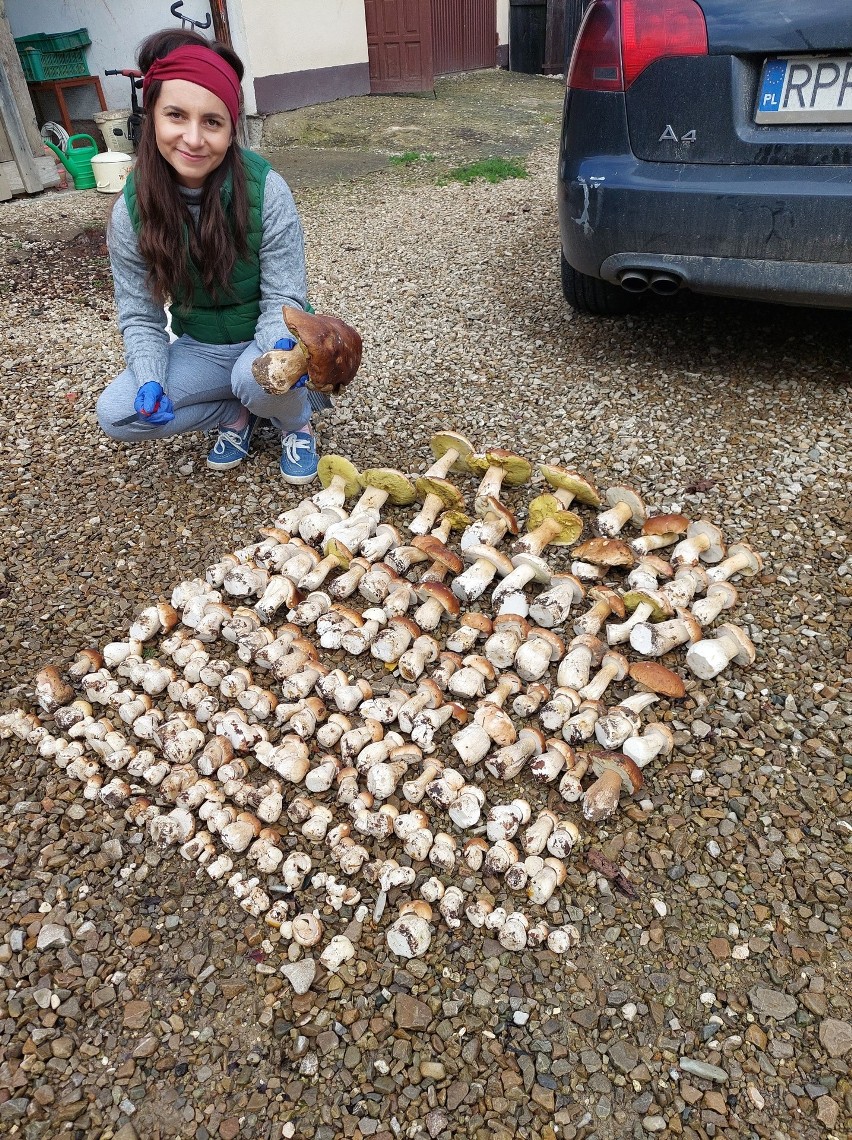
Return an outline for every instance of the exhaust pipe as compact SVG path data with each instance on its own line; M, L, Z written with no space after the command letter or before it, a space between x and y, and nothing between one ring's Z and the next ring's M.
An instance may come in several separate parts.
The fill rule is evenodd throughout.
M643 292L649 287L650 283L649 275L644 271L640 269L627 269L622 272L619 278L619 283L628 293L638 294Z
M682 282L681 278L673 274L662 272L655 272L650 276L649 285L650 289L655 293L662 296L671 296L678 292L682 286Z

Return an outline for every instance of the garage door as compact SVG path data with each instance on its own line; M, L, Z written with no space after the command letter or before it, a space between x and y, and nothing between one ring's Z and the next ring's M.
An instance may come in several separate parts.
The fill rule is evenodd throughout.
M436 75L495 67L497 60L496 0L432 0L432 19L434 54L434 64Z

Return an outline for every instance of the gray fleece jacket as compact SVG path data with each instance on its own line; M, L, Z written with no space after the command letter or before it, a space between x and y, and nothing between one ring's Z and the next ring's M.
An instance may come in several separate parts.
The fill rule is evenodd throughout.
M146 285L147 267L139 251L137 237L122 195L115 202L107 233L119 327L124 340L126 363L138 377L157 382L167 391L168 348L167 317L162 307L153 300ZM280 338L289 335L282 316L282 306L286 304L304 309L307 301L307 287L303 231L292 194L283 178L274 171L269 171L265 180L262 216L263 234L259 253L261 284L260 316L255 330L255 340L261 352L269 351ZM201 190L180 187L195 224L200 214Z

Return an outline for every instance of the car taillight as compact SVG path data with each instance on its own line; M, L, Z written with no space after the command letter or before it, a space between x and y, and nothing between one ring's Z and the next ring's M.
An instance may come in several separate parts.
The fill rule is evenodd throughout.
M697 55L706 55L708 51L706 24L702 10L694 0L621 0L621 44L625 88L629 88L638 75L651 63L662 57Z
M622 74L620 44L620 0L595 0L586 12L578 34L572 57L567 79L567 88L594 91L624 91Z
M708 54L706 23L702 10L694 0L594 0L582 23L572 57L567 82L568 88L598 91L625 91L646 67L657 59L664 57Z

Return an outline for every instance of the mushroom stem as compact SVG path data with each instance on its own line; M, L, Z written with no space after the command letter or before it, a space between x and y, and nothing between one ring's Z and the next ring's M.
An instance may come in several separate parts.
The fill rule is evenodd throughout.
M680 617L657 623L641 623L634 627L630 634L630 645L638 652L646 656L658 657L687 642L693 643L699 641L702 635L700 626L687 611L679 611Z
M562 525L556 517L547 517L534 530L529 532L516 541L512 549L513 554L517 554L522 552L538 556L551 541L561 533Z
M626 523L630 520L633 513L628 503L618 502L613 507L599 514L597 522L599 533L607 537L613 537L621 531Z
M713 583L726 581L737 573L743 573L750 576L758 572L762 567L762 559L753 549L746 544L738 544L730 546L728 558L707 570L708 580Z
M605 770L585 792L583 800L583 813L585 818L590 821L597 821L606 818L616 810L622 787L622 781L617 771Z

